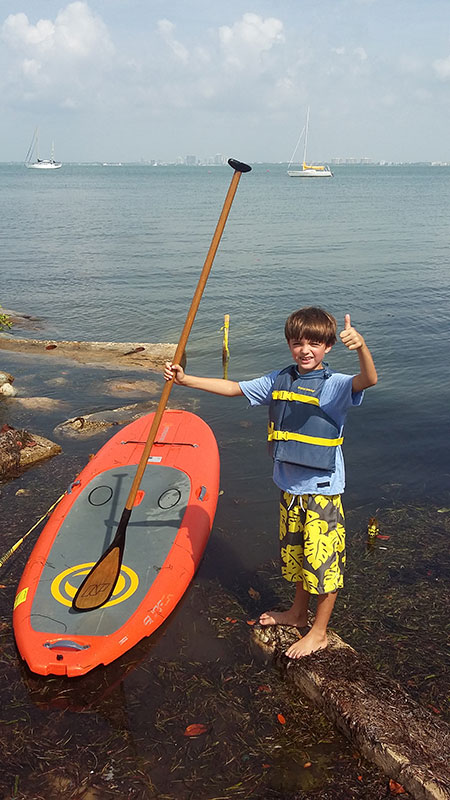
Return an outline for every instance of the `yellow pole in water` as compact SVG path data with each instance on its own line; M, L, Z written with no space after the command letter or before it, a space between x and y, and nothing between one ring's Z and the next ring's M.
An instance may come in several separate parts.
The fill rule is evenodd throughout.
M230 356L228 344L229 328L229 324L230 318L228 314L224 315L223 336L222 360L224 364L228 361Z
M223 330L223 344L222 351L223 373L223 378L226 379L228 378L228 364L230 356L228 344L229 326L229 322L230 318L228 314L224 314L224 324L221 330Z

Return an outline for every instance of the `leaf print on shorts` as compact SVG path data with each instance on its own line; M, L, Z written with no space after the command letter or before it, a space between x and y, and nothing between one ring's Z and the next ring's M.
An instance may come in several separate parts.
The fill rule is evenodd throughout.
M286 535L287 531L287 527L286 525L288 513L286 508L281 502L280 505L279 529L279 537L281 541Z
M341 552L345 550L345 527L341 524L337 522L336 528L336 532L338 540L338 543L336 547L337 551Z
M322 565L326 563L333 554L334 550L332 537L316 534L308 537L304 544L304 556L313 569L316 570Z
M288 521L288 529L289 533L301 533L303 530L303 525L301 521L301 516L300 512L301 510L299 506L294 506L290 511Z
M339 558L336 553L336 557L328 569L324 572L323 583L324 592L327 593L332 592L339 588L343 587L343 577L339 567Z
M318 513L308 509L306 516L306 521L304 526L305 538L311 536L317 536L327 532L329 527L328 522L320 518Z
M318 594L317 588L318 584L318 577L310 571L303 569L303 588L311 594Z
M323 509L327 507L331 501L333 497L330 497L322 495L315 495L314 498L315 503L321 507Z
M299 545L288 545L284 548L281 548L281 556L283 564L282 569L282 574L285 579L289 581L298 581L302 567L303 557L303 548Z
M344 517L344 513L342 503L342 499L341 495L334 495L332 498L333 505L338 509L342 517Z

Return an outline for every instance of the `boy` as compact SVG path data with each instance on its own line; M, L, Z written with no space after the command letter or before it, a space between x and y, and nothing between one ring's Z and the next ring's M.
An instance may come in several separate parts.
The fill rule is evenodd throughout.
M364 389L377 383L377 374L371 354L363 338L351 325L350 314L346 315L340 338L348 349L358 351L360 372L352 376L332 372L322 360L336 342L337 323L333 316L319 308L307 307L295 312L286 320L285 334L294 364L252 380L238 382L215 378L204 378L186 375L181 366L167 363L164 373L165 380L173 379L178 384L226 396L246 396L251 405L269 405L268 441L274 463L273 480L281 490L280 507L280 544L283 577L296 584L295 599L287 611L269 611L262 614L258 622L263 625L283 624L297 626L304 636L287 649L286 656L296 659L325 648L327 644L327 629L338 591L343 585L343 572L345 564L345 530L341 496L345 483L345 472L342 452L343 428L348 408L362 404ZM311 594L317 595L317 609L313 625L309 629L307 613Z

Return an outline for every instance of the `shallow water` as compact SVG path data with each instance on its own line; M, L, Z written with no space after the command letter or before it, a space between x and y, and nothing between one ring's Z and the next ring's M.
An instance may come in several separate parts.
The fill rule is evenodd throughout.
M325 184L287 180L283 166L255 165L253 172L243 176L188 346L188 367L193 373L222 375L220 327L225 313L231 314L229 378L251 377L288 362L282 335L285 316L295 307L312 303L324 305L341 320L348 310L372 347L380 375L379 386L368 391L363 406L349 415L345 446L348 482L345 498L349 546L349 572L333 620L335 629L383 670L407 683L412 695L442 715L445 710L445 656L441 651L448 544L449 475L446 436L449 395L446 344L449 314L449 225L447 215L450 172L428 168L342 168ZM277 493L272 484L264 440L265 412L247 409L244 399L228 400L174 388L173 401L192 408L211 424L220 445L222 491L210 543L196 579L164 629L114 664L77 682L33 676L19 664L9 624L16 585L31 548L33 534L2 570L0 597L3 680L1 695L8 735L2 742L5 796L28 797L122 797L201 798L325 796L337 775L346 797L384 797L387 781L365 763L353 758L353 750L307 702L291 697L276 672L250 645L248 622L263 608L286 599L277 568ZM42 317L41 328L30 335L45 338L139 341L176 341L229 184L230 169L65 167L55 176L36 175L19 167L0 166L3 183L3 306ZM142 395L110 396L104 386L117 372L3 353L0 367L14 373L20 396L48 396L66 404L51 413L23 410L11 399L0 403L0 421L57 439L53 427L69 417L144 399ZM1 487L2 551L6 551L52 503L106 438L106 434L88 441L62 438L63 454ZM338 344L329 360L334 369L352 371L355 358ZM367 520L376 513L386 538L367 550ZM191 741L182 735L185 727L193 721L208 724L207 735ZM286 727L277 723L278 712L287 717ZM15 495L19 488L30 489L31 495ZM266 683L272 692L257 692Z

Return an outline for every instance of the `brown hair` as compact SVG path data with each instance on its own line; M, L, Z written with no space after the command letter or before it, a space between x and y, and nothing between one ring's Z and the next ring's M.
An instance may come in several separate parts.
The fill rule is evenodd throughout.
M298 341L305 338L311 341L315 341L323 343L329 346L334 345L337 341L336 337L337 325L336 319L329 313L319 308L313 307L306 307L292 313L285 322L285 335L288 342L292 339Z

